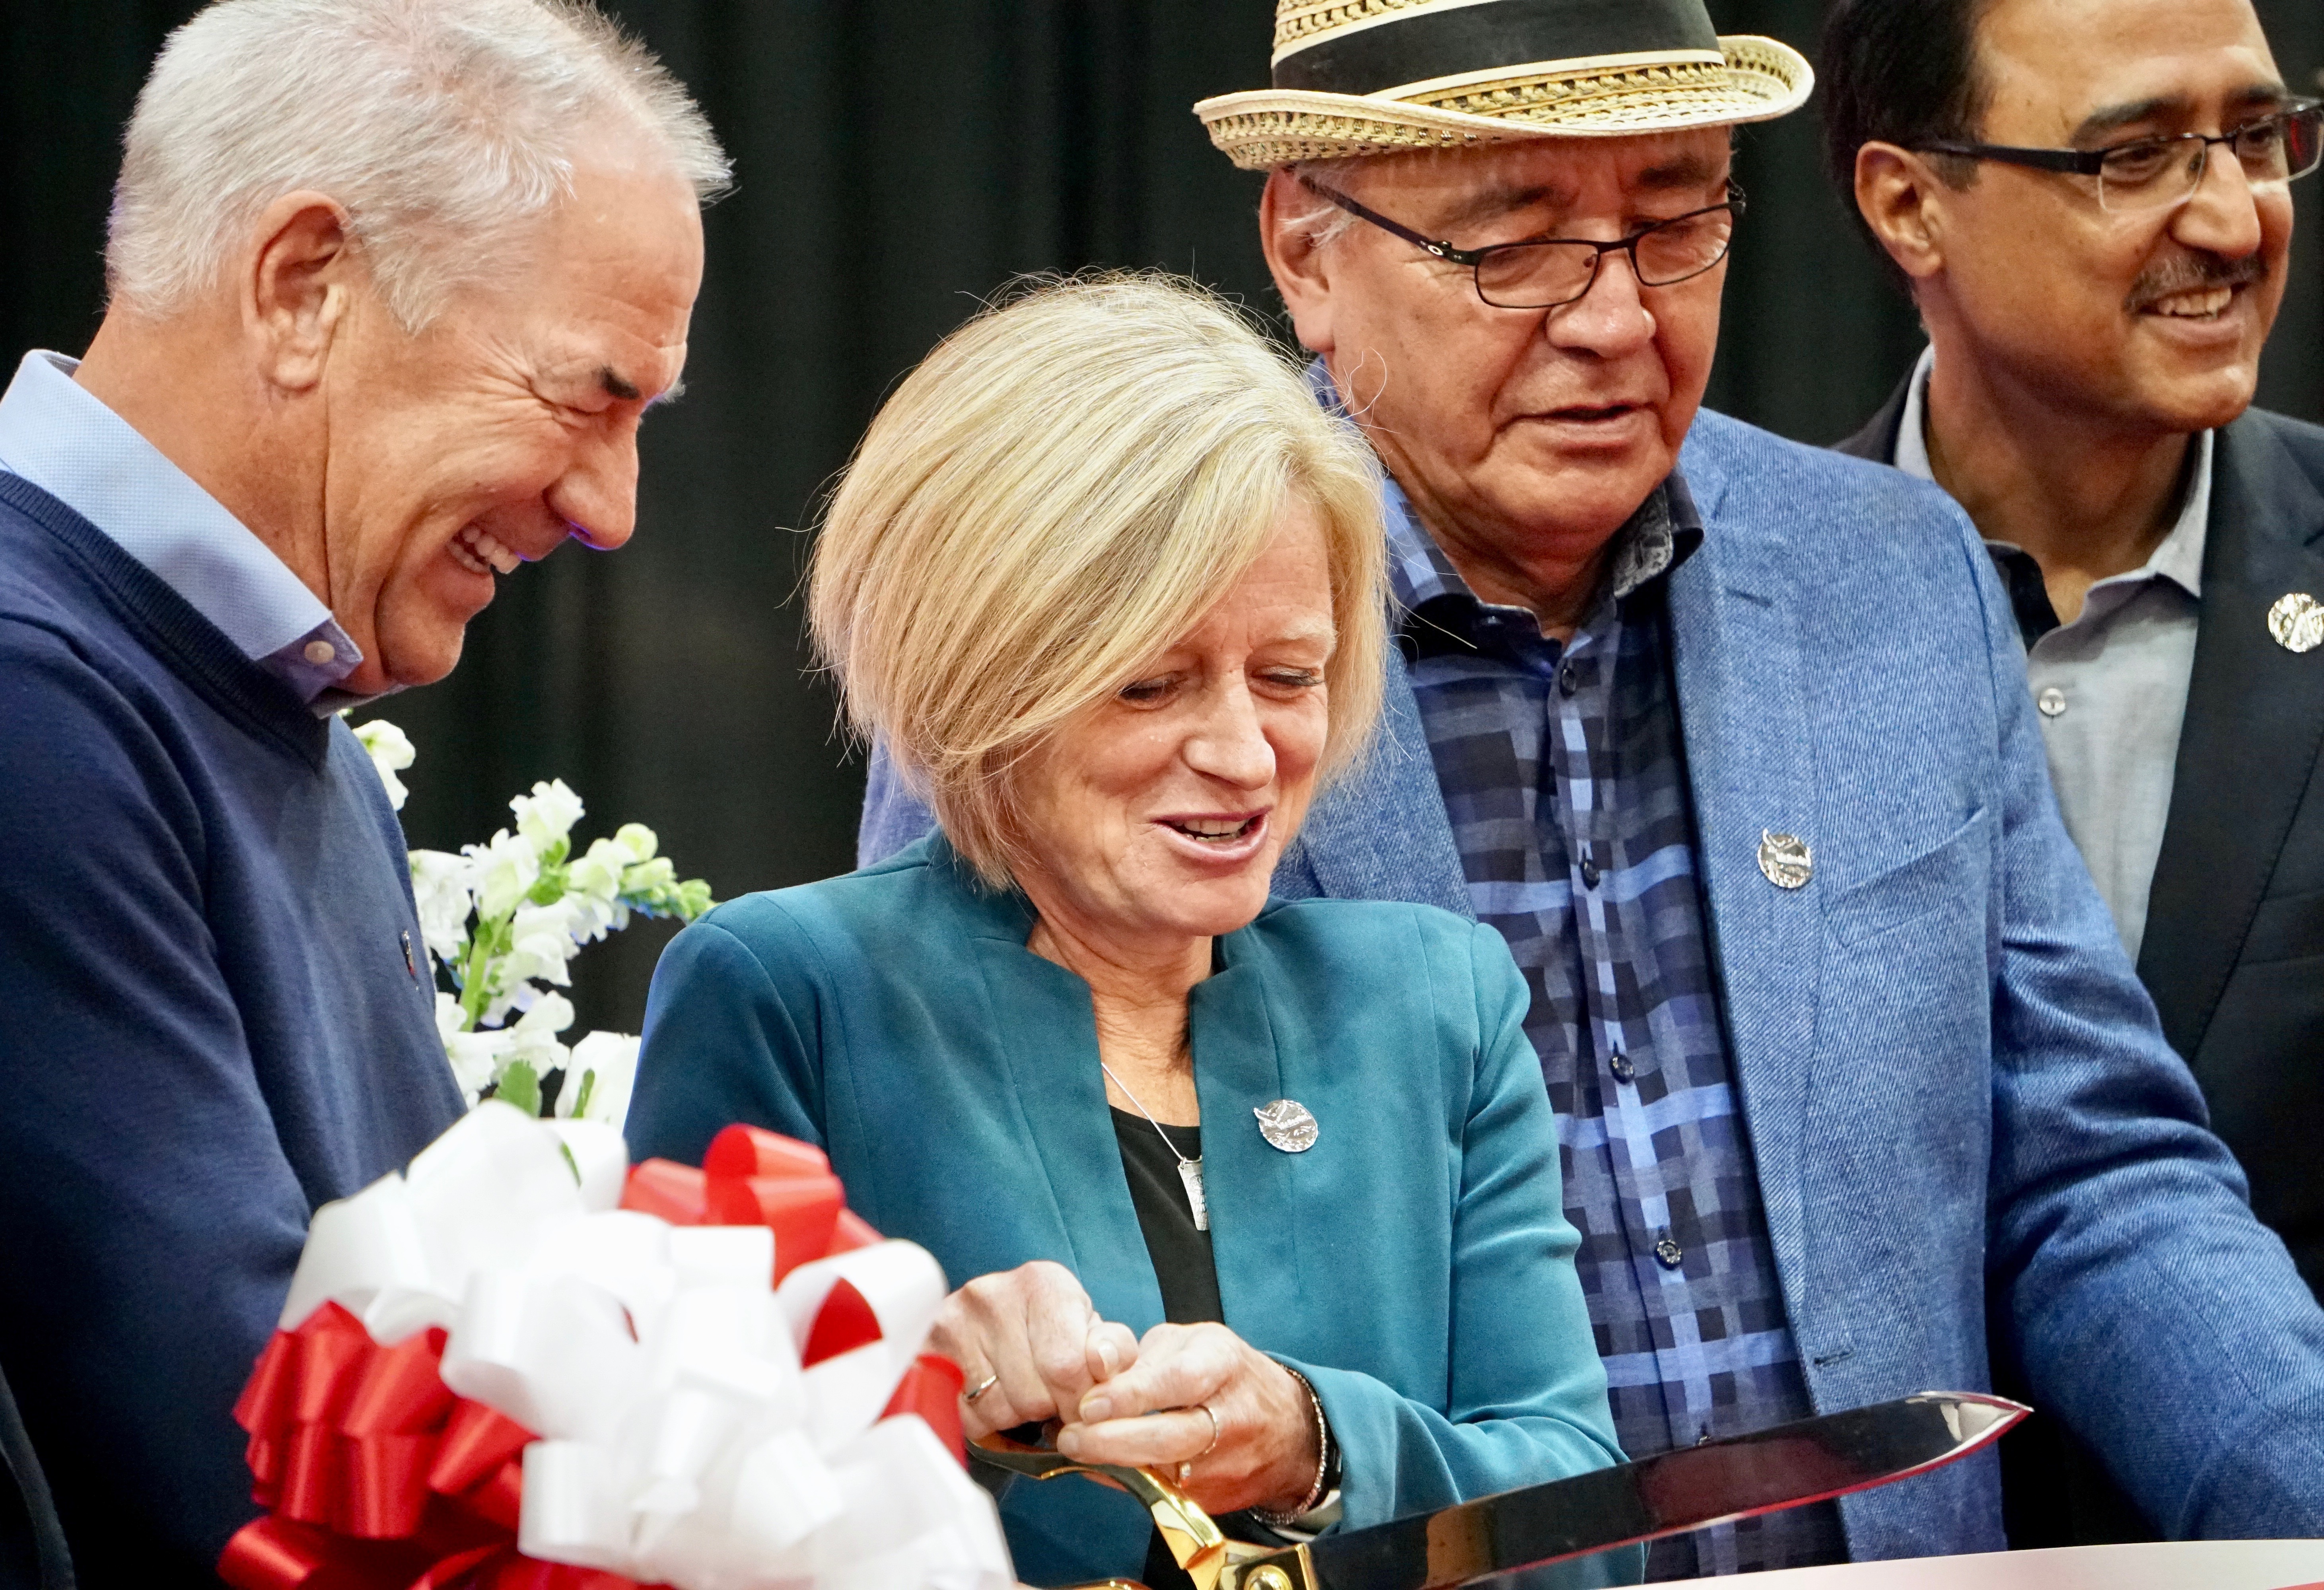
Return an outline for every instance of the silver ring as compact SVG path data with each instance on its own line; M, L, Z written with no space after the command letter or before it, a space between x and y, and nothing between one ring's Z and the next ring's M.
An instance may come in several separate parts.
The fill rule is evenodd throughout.
M996 1384L1000 1377L997 1372L989 1375L972 1389L964 1392L963 1399L964 1404L972 1404L987 1392Z

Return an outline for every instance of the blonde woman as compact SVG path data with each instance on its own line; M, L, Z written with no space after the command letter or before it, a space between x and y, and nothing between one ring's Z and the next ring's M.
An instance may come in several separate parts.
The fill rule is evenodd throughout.
M938 815L941 831L876 869L730 903L678 937L657 970L630 1131L635 1152L696 1160L717 1127L742 1119L823 1144L868 1219L929 1247L956 1282L936 1337L966 1374L969 1433L1048 1421L1074 1457L1174 1468L1204 1507L1277 1528L1366 1524L1619 1460L1560 1200L1551 1105L1520 1026L1527 995L1493 932L1422 905L1268 899L1268 878L1317 788L1362 757L1378 711L1385 632L1376 476L1360 440L1318 409L1296 370L1216 299L1162 278L1119 278L1049 286L976 318L906 381L870 428L822 528L810 589L812 626L858 729L882 737ZM1139 1572L1149 1530L1128 1498L1090 1484L1024 1484L1002 1502L1019 1573L1038 1584ZM1631 1553L1583 1575L1634 1573Z

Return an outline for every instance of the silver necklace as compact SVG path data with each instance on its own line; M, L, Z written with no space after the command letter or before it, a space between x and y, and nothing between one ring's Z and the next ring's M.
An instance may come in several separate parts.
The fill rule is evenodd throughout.
M1190 1159L1180 1152L1158 1121L1111 1069L1101 1059L1101 1070L1131 1101L1157 1132L1177 1163L1177 1169L1187 1195L1196 1230L1208 1231L1207 1207L1201 1157L1197 1156Z

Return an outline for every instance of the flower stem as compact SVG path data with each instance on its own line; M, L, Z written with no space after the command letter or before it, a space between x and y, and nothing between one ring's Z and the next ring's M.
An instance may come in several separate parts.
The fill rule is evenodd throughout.
M464 1014L463 1032L475 1031L491 997L490 961L500 952L500 941L506 937L511 918L504 917L477 924L460 979L461 986L460 1006Z

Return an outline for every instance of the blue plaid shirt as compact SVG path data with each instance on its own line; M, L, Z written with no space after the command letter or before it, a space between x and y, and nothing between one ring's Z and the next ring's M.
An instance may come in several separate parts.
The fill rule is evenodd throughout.
M1539 1056L1557 1117L1567 1215L1582 1236L1577 1258L1621 1442L1633 1457L1804 1417L1812 1411L1780 1292L1721 1024L1696 871L1693 830L1665 619L1666 574L1698 546L1703 531L1683 481L1674 474L1617 538L1605 588L1568 644L1545 639L1530 611L1480 602L1422 528L1393 482L1385 488L1393 591L1406 612L1400 635L1475 911L1506 938L1533 996L1526 1030ZM1650 1580L1846 1560L1837 1508L1824 1503L1655 1542L1648 1558Z

